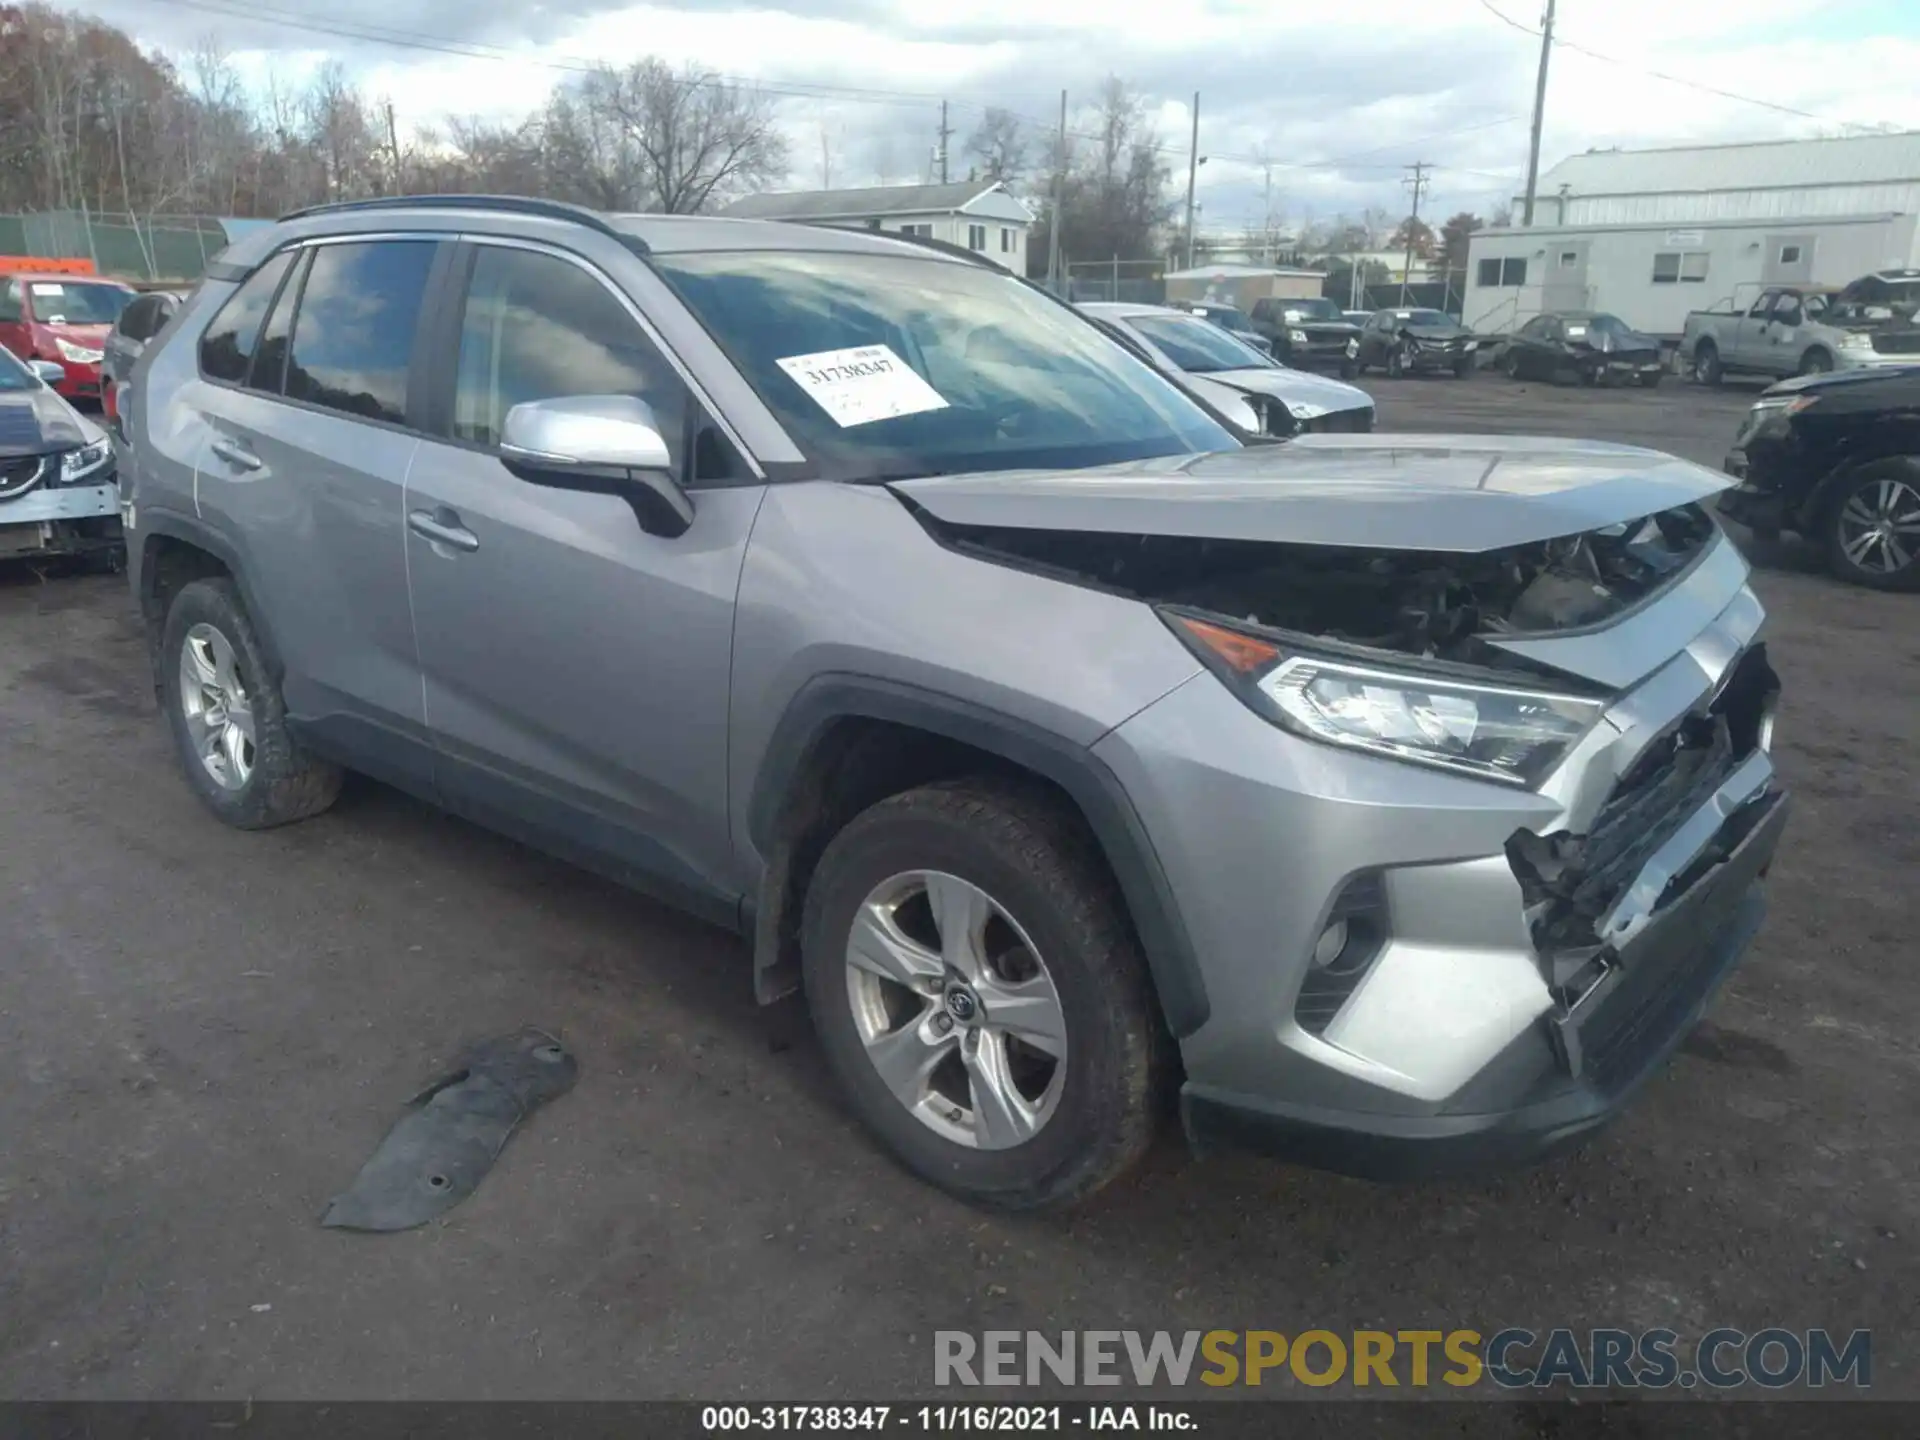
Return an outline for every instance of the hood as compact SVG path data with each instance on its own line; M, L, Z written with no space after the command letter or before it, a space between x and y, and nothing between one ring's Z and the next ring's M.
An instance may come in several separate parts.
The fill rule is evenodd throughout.
M1879 382L1910 380L1920 375L1920 355L1915 355L1913 364L1908 366L1882 366L1809 374L1783 379L1767 387L1761 394L1767 397L1812 392L1836 391Z
M1658 348L1658 343L1653 337L1639 332L1613 333L1588 329L1578 336L1568 335L1568 343L1577 347L1584 347L1603 353L1653 350Z
M1312 418L1318 414L1373 407L1372 397L1363 390L1337 380L1290 368L1262 367L1208 373L1204 378L1240 391L1278 398L1299 418ZM1314 407L1311 415L1301 413L1304 406Z
M1598 442L1526 437L1314 435L1283 443L1204 455L1138 461L1077 471L996 472L895 481L889 488L941 522L959 526L1158 535L1468 554L1577 534L1701 500L1732 483L1725 476L1660 452Z
M72 409L62 398L49 389L39 387L21 391L0 391L0 458L43 454L81 447L103 438L105 432Z
M1466 338L1472 335L1472 331L1457 322L1445 325L1404 323L1398 326L1399 333L1412 336L1416 339L1442 341Z

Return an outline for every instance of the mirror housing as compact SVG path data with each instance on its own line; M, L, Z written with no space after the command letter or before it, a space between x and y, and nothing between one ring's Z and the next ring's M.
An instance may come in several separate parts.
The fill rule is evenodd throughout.
M48 386L53 386L65 380L66 376L65 367L56 362L44 360L32 360L27 362L29 368L35 376Z
M694 511L692 500L673 477L671 454L654 412L645 401L626 395L565 396L519 404L507 410L498 449L501 461L511 473L528 482L556 488L618 495L630 503L643 530L672 539L691 527Z

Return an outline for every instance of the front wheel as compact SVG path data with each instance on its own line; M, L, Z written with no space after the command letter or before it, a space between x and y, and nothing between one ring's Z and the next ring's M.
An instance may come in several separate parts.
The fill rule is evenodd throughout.
M1814 375L1828 373L1833 369L1833 357L1829 352L1816 346L1805 353L1802 359L1797 373L1801 375Z
M1827 508L1826 543L1833 570L1840 578L1867 588L1895 591L1920 590L1920 459L1904 458L1870 464L1843 482Z
M1710 344L1702 344L1696 348L1693 370L1693 377L1697 383L1708 386L1718 386L1723 378L1723 367L1716 347Z
M1345 359L1340 363L1339 374L1342 379L1349 380L1356 378L1360 369L1358 361L1354 359Z
M1509 348L1502 357L1500 369L1509 379L1518 380L1522 378L1522 368L1518 352Z
M1388 350L1385 366L1386 375L1391 379L1401 379L1406 374L1407 368L1404 352L1398 348Z
M188 784L218 818L239 829L263 829L307 818L328 809L337 796L342 779L339 769L304 752L290 733L279 688L270 676L249 617L231 580L208 577L183 586L168 608L160 651L162 700Z
M1453 362L1452 373L1456 379L1464 379L1469 377L1473 368L1473 360L1464 358Z
M810 882L802 928L803 968L809 1007L830 1065L856 1113L910 1170L964 1199L1003 1209L1034 1209L1075 1204L1136 1165L1152 1137L1165 1048L1144 965L1105 867L1069 812L1020 788L981 780L931 785L883 800L853 820L827 847Z

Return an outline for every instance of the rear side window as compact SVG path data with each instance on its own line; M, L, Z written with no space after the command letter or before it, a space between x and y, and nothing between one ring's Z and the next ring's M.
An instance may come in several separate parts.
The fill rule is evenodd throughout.
M229 298L209 324L199 343L200 370L209 379L244 385L263 319L284 275L292 264L293 252L281 252L256 271Z
M630 395L648 402L677 463L687 402L681 380L607 288L582 268L548 254L485 246L477 253L463 313L454 398L453 437L482 446L497 445L506 411L519 403L569 396Z
M286 397L357 416L394 423L404 422L408 373L423 298L436 249L436 242L398 240L331 244L316 247L299 299L285 383Z
M314 251L307 249L301 251L292 273L282 287L262 330L250 371L249 382L251 388L274 394L281 393L284 384L289 341L295 309L301 295L303 276Z

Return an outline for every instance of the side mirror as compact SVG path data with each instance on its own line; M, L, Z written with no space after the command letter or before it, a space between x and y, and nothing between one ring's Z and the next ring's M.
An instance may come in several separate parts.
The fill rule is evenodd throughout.
M38 379L50 387L64 381L66 377L66 370L60 363L44 360L33 360L28 363L28 367Z
M637 397L618 395L558 397L511 406L504 419L498 453L506 468L521 479L554 488L620 495L630 503L643 529L672 539L690 528L695 510L691 499L673 477L671 455L652 408Z

